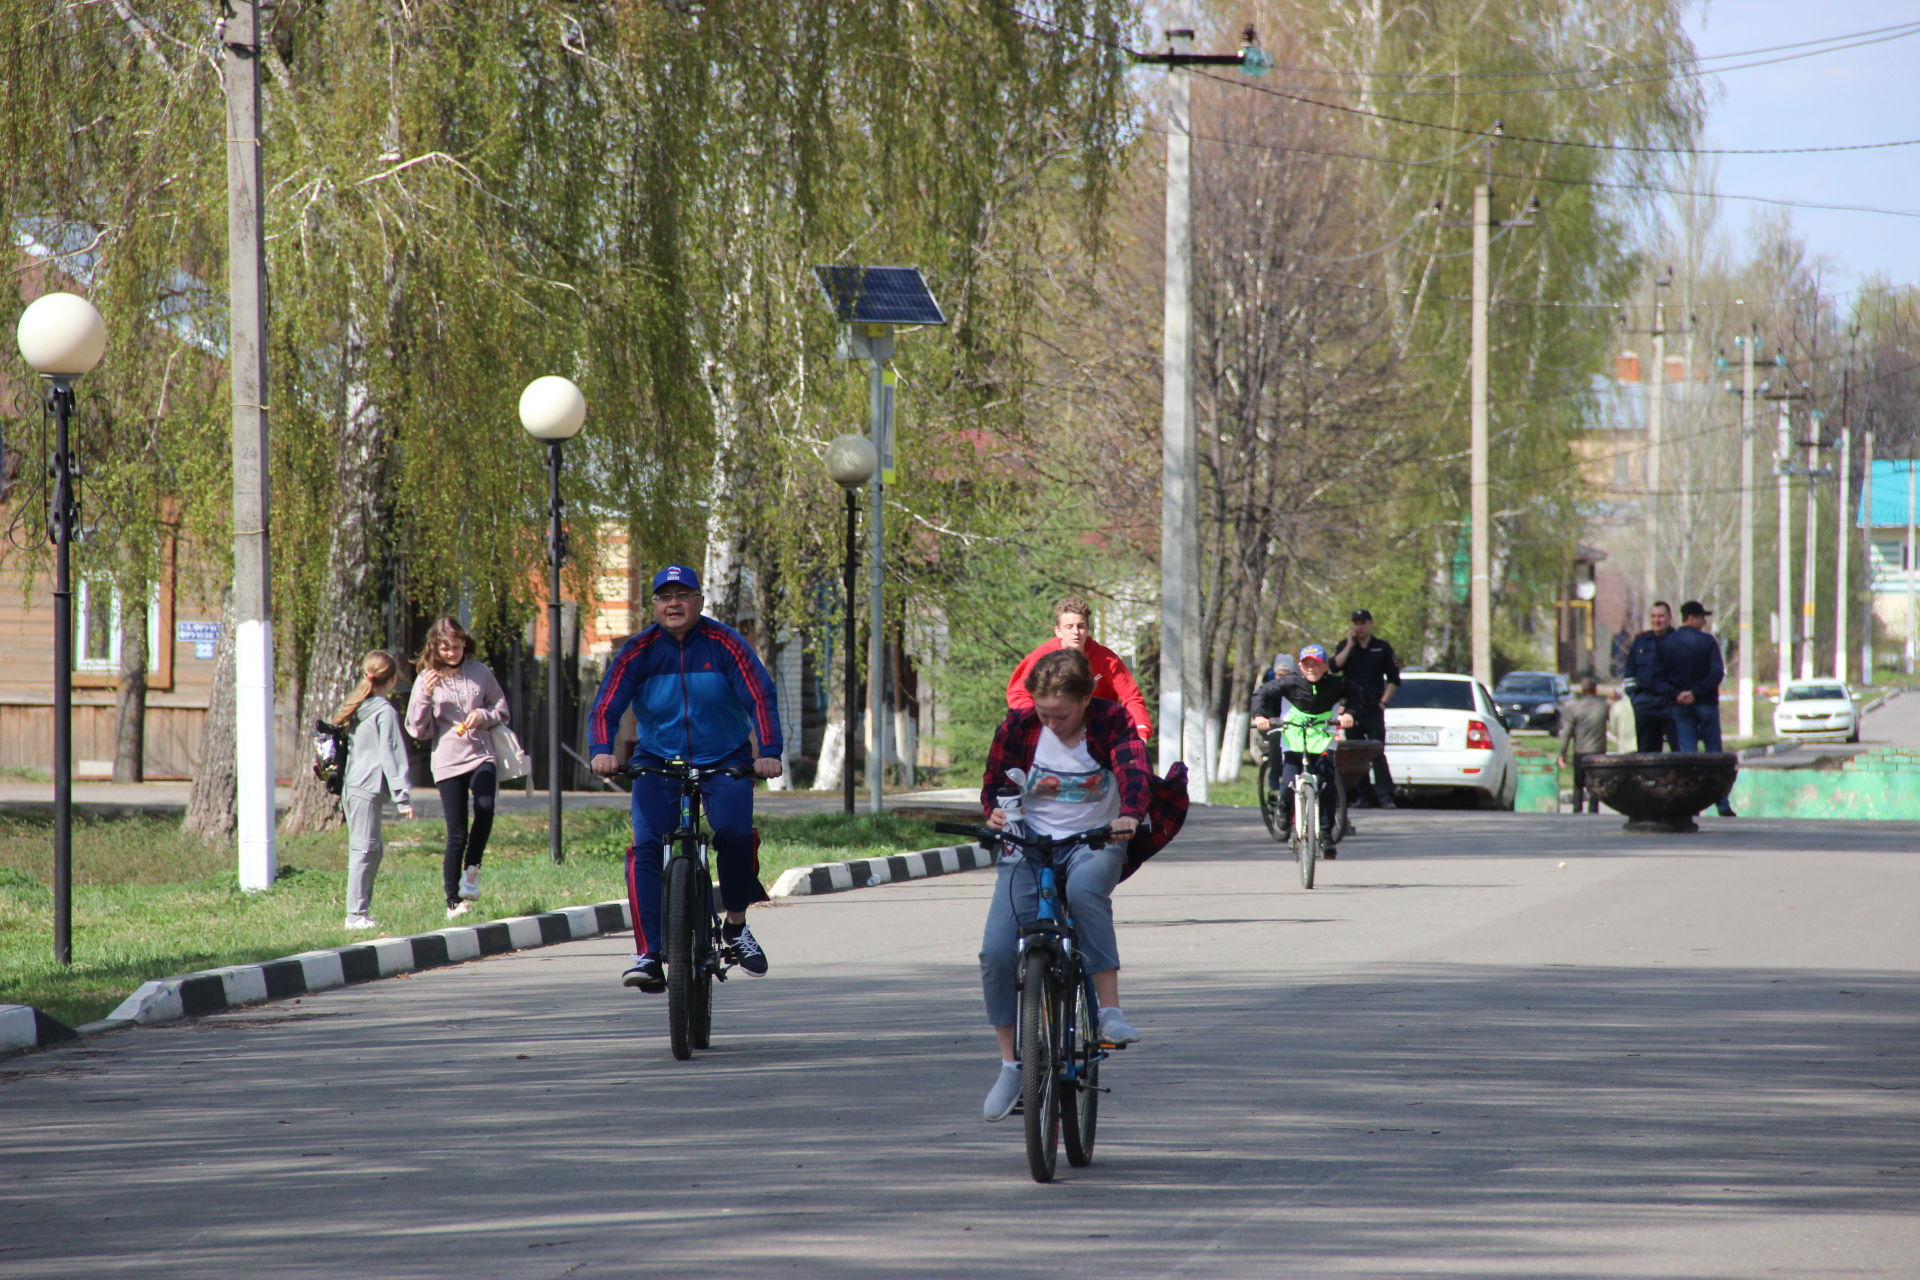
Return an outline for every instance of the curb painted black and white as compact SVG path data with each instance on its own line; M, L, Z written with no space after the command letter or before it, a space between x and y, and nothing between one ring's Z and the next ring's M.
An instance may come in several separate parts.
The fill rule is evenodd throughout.
M789 869L778 877L769 891L774 898L825 894L983 868L993 865L993 855L976 844L941 847L878 858L816 864Z
M0 1054L71 1040L78 1035L222 1012L239 1007L540 946L627 931L632 927L626 901L612 901L529 916L514 917L398 938L381 938L341 947L306 952L274 960L173 976L145 983L102 1020L75 1031L31 1006L0 1005Z

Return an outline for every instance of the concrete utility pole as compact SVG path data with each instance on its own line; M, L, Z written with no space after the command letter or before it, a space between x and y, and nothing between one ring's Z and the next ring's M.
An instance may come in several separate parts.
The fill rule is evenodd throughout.
M1187 648L1198 649L1197 562L1195 431L1193 420L1191 302L1191 99L1189 78L1177 65L1169 67L1163 330L1162 595L1159 670L1159 771L1164 773L1176 759L1190 759L1189 786L1196 800L1206 801L1209 773L1204 767L1204 748L1195 753L1188 725L1190 693L1199 693L1188 680L1193 666ZM1178 27L1167 32L1173 57L1191 54L1193 30Z
M1863 621L1861 644L1861 685L1870 686L1874 683L1872 637L1874 617L1872 606L1872 586L1875 573L1873 553L1873 499L1872 488L1875 442L1872 419L1869 415L1863 436L1863 477L1861 506L1863 517L1861 522L1863 565L1868 584L1868 604Z
M240 886L247 891L269 889L277 876L274 745L274 700L269 521L266 282L261 220L262 171L257 0L230 0L222 31L228 128L230 342L234 519L234 577L237 818Z
M1489 689L1494 685L1491 643L1491 544L1489 478L1489 335L1491 179L1474 187L1471 270L1470 385L1470 606L1471 671L1474 679Z
M1658 561L1660 530L1660 491L1666 372L1666 335L1663 291L1672 287L1672 272L1669 266L1654 283L1655 302L1653 327L1651 333L1653 348L1652 368L1647 382L1647 436L1645 528L1647 547L1643 581L1648 604L1659 598Z
M1192 381L1191 271L1191 83L1180 69L1198 66L1234 67L1247 76L1264 76L1272 67L1251 24L1244 29L1238 54L1194 54L1189 5L1170 6L1167 52L1130 54L1135 65L1163 66L1169 71L1163 339L1163 406L1161 651L1159 656L1158 767L1163 774L1177 758L1187 760L1190 798L1206 803L1213 771L1205 706L1205 654L1202 648L1198 486Z
M1914 673L1914 570L1920 567L1914 564L1914 461L1907 459L1907 661L1904 666L1909 677Z
M1790 495L1789 489L1792 461L1790 417L1787 402L1783 399L1779 408L1775 465L1778 501L1777 560L1778 571L1777 592L1777 680L1782 689L1791 678L1793 618L1790 612L1792 591L1791 566Z
M1497 228L1527 227L1535 224L1529 219L1497 221L1492 216L1491 154L1502 126L1497 122L1482 145L1486 179L1475 187L1472 224L1472 279L1470 345L1470 568L1469 619L1472 675L1489 689L1494 684L1491 635L1491 526L1489 480L1489 329L1491 232ZM1530 204L1529 211L1539 208L1537 200Z
M1739 620L1737 665L1738 709L1738 736L1749 739L1755 735L1754 606L1754 412L1756 336L1751 333L1736 340L1742 349L1740 514L1739 521Z
M1848 419L1850 383L1850 370L1844 370L1843 377L1836 525L1837 547L1835 641L1833 672L1835 679L1845 683L1848 676L1848 616L1850 609L1850 561L1851 537L1849 508L1851 493L1851 431Z
M1815 653L1815 621L1817 577L1817 480L1820 473L1818 453L1821 447L1824 415L1816 410L1809 415L1809 436L1806 442L1806 488L1802 591L1800 616L1800 678L1807 681L1814 677Z
M896 376L892 368L893 336L891 331L868 339L870 351L870 431L879 466L869 486L869 734L869 814L884 813L884 777L889 755L890 674L884 625L884 489L893 478L893 417Z

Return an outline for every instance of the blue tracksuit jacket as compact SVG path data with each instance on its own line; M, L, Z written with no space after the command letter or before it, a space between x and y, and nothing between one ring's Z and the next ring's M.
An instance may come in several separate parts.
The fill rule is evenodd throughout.
M680 757L696 765L711 765L746 746L751 728L761 756L779 758L783 746L773 680L749 643L734 629L703 615L683 640L676 640L655 623L625 643L608 669L590 710L589 735L592 754L610 754L622 714L632 706L639 730L634 754L666 759Z

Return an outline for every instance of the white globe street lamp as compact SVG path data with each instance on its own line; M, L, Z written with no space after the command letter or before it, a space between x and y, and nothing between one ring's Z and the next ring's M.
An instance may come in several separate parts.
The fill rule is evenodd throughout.
M105 354L105 323L91 301L69 293L57 292L42 296L26 308L17 326L17 342L24 360L49 381L48 405L56 420L53 491L48 518L48 534L55 547L55 658L54 721L55 791L54 882L56 962L71 965L72 668L73 654L70 550L78 520L78 502L74 492L70 429L74 405L73 380L91 371Z
M586 415L586 402L580 389L568 378L551 375L535 379L524 388L519 401L519 417L528 434L548 445L546 468L549 475L550 523L548 537L549 564L548 701L549 744L547 753L551 862L558 864L565 860L561 842L562 709L562 678L560 662L561 594L561 568L566 556L559 485L562 445L581 431Z
M854 600L857 553L857 491L871 480L878 466L878 454L871 440L860 434L845 434L834 439L827 448L824 461L829 475L845 491L847 520L844 574L845 604L845 714L843 784L845 813L855 812L854 747L856 668Z

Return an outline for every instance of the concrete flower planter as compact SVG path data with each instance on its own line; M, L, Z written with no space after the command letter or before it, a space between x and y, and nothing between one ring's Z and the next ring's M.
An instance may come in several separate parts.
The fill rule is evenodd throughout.
M1654 834L1698 832L1694 816L1729 795L1738 774L1738 758L1734 753L1669 752L1665 753L1609 753L1589 755L1582 761L1583 779L1603 803L1626 815L1625 831Z

